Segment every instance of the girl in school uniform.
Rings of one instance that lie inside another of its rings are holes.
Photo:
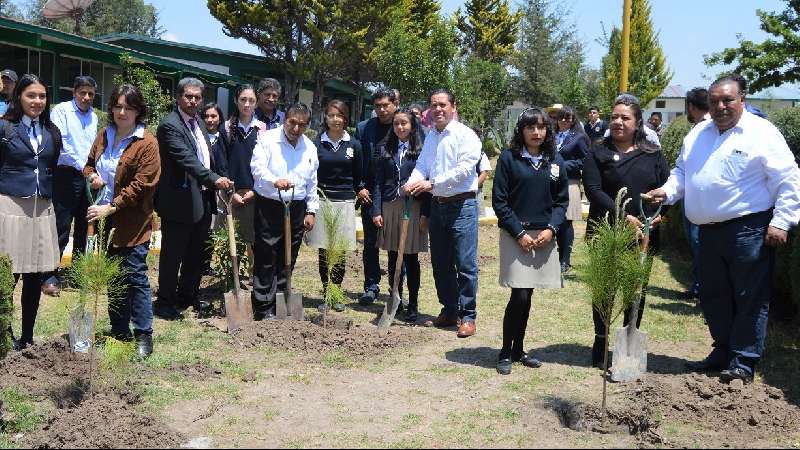
[[[562,281],[559,260],[555,239],[559,228],[564,223],[566,209],[569,202],[568,181],[563,160],[556,151],[553,124],[547,113],[537,108],[531,108],[524,111],[519,117],[511,147],[502,153],[497,163],[493,188],[493,206],[501,228],[500,245],[500,286],[512,288],[503,323],[503,345],[498,359],[497,370],[502,375],[510,374],[514,361],[537,369],[542,363],[532,355],[524,353],[523,346],[534,288],[562,288]]]

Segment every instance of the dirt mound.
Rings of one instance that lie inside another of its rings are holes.
[[[141,402],[138,396],[115,392],[99,392],[92,395],[86,393],[78,405],[55,411],[40,429],[23,437],[23,445],[33,448],[176,448],[187,441],[186,437],[150,417],[143,415],[136,410],[136,405]]]
[[[88,378],[88,354],[72,353],[66,341],[58,339],[44,342],[31,346],[20,352],[12,352],[4,360],[0,361],[0,386],[15,386],[35,397],[46,397],[51,395],[54,391]]]
[[[247,326],[231,336],[231,343],[248,348],[266,346],[295,351],[321,354],[332,351],[340,351],[353,356],[370,356],[380,354],[389,349],[411,346],[427,340],[427,335],[419,328],[400,326],[392,326],[387,336],[378,336],[375,326],[367,324],[355,324],[347,329],[340,327],[323,327],[309,321],[283,321],[271,320],[256,322]]]

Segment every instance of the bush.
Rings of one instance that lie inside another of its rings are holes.
[[[114,77],[113,83],[116,87],[127,83],[140,89],[149,110],[149,116],[147,120],[147,126],[150,131],[154,132],[163,118],[174,108],[174,101],[172,97],[164,92],[155,76],[154,72],[147,67],[143,65],[135,63],[129,54],[123,53],[120,57],[120,63],[122,67],[122,73]]]
[[[661,142],[662,150],[670,166],[674,166],[678,156],[679,156],[684,138],[692,128],[686,116],[680,116],[673,120],[663,134],[661,138]]]

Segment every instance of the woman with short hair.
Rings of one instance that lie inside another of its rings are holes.
[[[152,332],[153,315],[152,294],[148,276],[147,258],[150,244],[155,191],[160,177],[161,163],[157,139],[146,128],[148,109],[140,90],[132,85],[122,85],[112,91],[108,105],[109,125],[99,133],[94,143],[84,170],[84,175],[91,180],[92,188],[100,191],[99,202],[87,210],[87,221],[94,222],[107,218],[104,228],[106,233],[114,229],[108,252],[112,256],[120,258],[123,271],[122,283],[124,290],[111,293],[108,307],[112,333],[119,340],[131,340],[131,323],[140,358],[148,358],[153,351]]]
[[[14,341],[14,349],[19,350],[33,344],[33,332],[41,295],[42,276],[59,268],[60,258],[54,208],[52,203],[53,193],[53,176],[62,146],[61,134],[56,126],[49,120],[50,103],[45,84],[36,75],[23,75],[17,84],[8,109],[0,122],[0,252],[8,255],[11,259],[15,282],[22,278],[22,323],[20,339]]]

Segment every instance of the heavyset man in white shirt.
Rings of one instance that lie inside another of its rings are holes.
[[[251,168],[256,195],[254,259],[254,283],[253,296],[254,316],[256,320],[273,319],[276,312],[276,293],[286,290],[287,274],[285,270],[284,217],[284,201],[292,200],[290,206],[292,255],[290,264],[294,267],[304,232],[311,231],[315,223],[315,215],[319,208],[319,197],[317,191],[317,171],[319,166],[317,150],[312,141],[303,134],[310,122],[311,112],[306,105],[299,103],[288,108],[283,125],[260,135],[251,159]]]
[[[704,361],[692,364],[690,368],[704,371],[721,370],[721,380],[726,383],[736,379],[751,382],[755,368],[763,352],[766,335],[775,247],[787,241],[788,231],[800,221],[800,171],[784,138],[773,124],[744,110],[745,93],[735,77],[723,77],[713,83],[709,89],[710,120],[697,125],[686,137],[674,170],[664,186],[649,193],[655,200],[673,204],[683,198],[687,219],[700,226],[699,270],[701,304],[714,342],[714,349]]]
[[[434,127],[427,136],[416,166],[404,188],[408,195],[416,196],[425,192],[431,192],[433,196],[429,228],[431,257],[435,283],[439,300],[443,307],[439,316],[429,324],[440,328],[459,324],[458,337],[469,337],[475,333],[478,281],[477,251],[478,241],[478,216],[476,194],[478,187],[478,175],[476,168],[481,159],[482,143],[473,130],[454,119],[456,108],[455,98],[449,91],[442,89],[433,92],[430,98]]]

